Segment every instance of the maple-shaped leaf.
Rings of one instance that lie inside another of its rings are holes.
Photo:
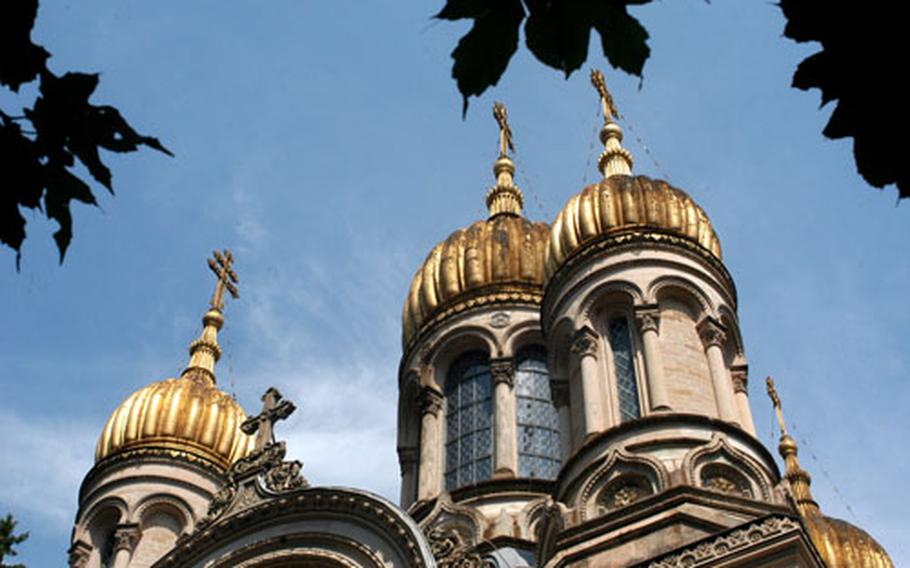
[[[17,91],[22,84],[34,80],[45,67],[50,54],[43,48],[32,43],[31,34],[38,8],[38,0],[4,0],[0,5],[0,84]]]
[[[25,220],[20,211],[20,207],[33,208],[39,207],[44,188],[43,179],[43,167],[39,160],[39,156],[34,143],[23,134],[19,125],[0,111],[0,174],[6,181],[4,190],[0,192],[0,242],[18,251],[25,237]]]

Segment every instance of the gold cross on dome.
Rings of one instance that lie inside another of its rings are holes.
[[[285,419],[297,409],[292,402],[283,399],[282,395],[275,387],[270,387],[262,397],[263,405],[262,413],[248,418],[241,424],[241,430],[248,435],[256,434],[254,445],[254,450],[261,450],[274,441],[274,422]]]
[[[612,96],[607,89],[603,73],[600,70],[592,69],[591,74],[591,81],[600,96],[602,108],[605,120],[619,117],[619,112],[614,103]]]
[[[218,279],[211,303],[212,308],[219,310],[223,310],[224,300],[224,293],[226,289],[234,299],[238,298],[239,294],[237,288],[238,278],[232,266],[234,260],[230,250],[225,249],[223,252],[213,251],[214,259],[208,259],[208,265]]]
[[[494,102],[493,111],[493,115],[500,127],[500,154],[503,156],[507,155],[507,150],[514,151],[513,136],[507,120],[507,108],[500,102]]]

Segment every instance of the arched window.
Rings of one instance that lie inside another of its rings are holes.
[[[445,384],[446,408],[446,465],[445,482],[447,490],[490,478],[492,474],[492,431],[491,376],[488,356],[482,352],[469,352],[458,358],[448,371]]]
[[[634,358],[628,321],[625,317],[618,317],[609,322],[609,341],[613,357],[620,412],[621,421],[627,421],[641,417],[639,397]]]
[[[515,359],[516,410],[518,430],[518,438],[519,476],[544,479],[555,479],[560,469],[560,438],[558,413],[552,402],[545,349],[535,346],[520,350]]]

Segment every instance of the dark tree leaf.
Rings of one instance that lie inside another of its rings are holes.
[[[567,78],[584,63],[587,57],[591,29],[595,15],[594,8],[597,3],[586,0],[565,0],[561,2],[554,2],[546,0],[525,0],[530,12],[525,25],[526,43],[529,49],[541,62],[564,72]]]
[[[0,84],[17,91],[22,84],[34,80],[45,67],[49,53],[41,47],[33,44],[30,37],[38,7],[38,0],[5,0],[0,5]]]
[[[44,187],[42,166],[33,142],[24,136],[19,126],[0,112],[0,175],[7,181],[4,190],[0,192],[0,242],[18,251],[25,237],[25,219],[21,214],[19,207],[35,208],[39,206]]]
[[[59,228],[53,236],[60,254],[61,265],[72,237],[72,219],[70,209],[70,201],[74,199],[88,204],[95,205],[96,201],[88,185],[63,167],[49,163],[47,170],[47,189],[44,200],[46,216],[58,222]]]
[[[489,7],[489,0],[448,0],[446,4],[443,8],[435,17],[439,19],[453,20],[478,18],[488,11]]]
[[[594,26],[600,35],[603,52],[612,66],[633,75],[641,77],[644,65],[650,54],[650,49],[646,42],[649,36],[647,31],[636,18],[629,15],[625,4],[609,2],[602,4],[597,18],[594,19]]]
[[[519,0],[498,0],[487,3],[487,8],[475,16],[465,16],[474,18],[474,26],[459,42],[452,54],[454,61],[452,75],[456,80],[459,90],[463,97],[463,114],[467,112],[469,96],[479,95],[488,87],[496,84],[504,71],[518,44],[518,28],[524,16],[524,10]],[[447,16],[468,13],[468,8],[474,9],[478,3],[461,0],[450,10],[446,7],[439,13]]]

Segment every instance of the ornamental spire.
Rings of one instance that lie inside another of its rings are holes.
[[[515,166],[508,154],[509,150],[514,151],[512,133],[507,120],[507,109],[501,102],[495,102],[493,108],[493,115],[499,126],[499,156],[493,168],[497,181],[496,185],[488,191],[486,201],[491,218],[500,214],[522,215],[523,194],[514,183]]]
[[[225,290],[235,299],[239,297],[237,288],[238,278],[232,266],[234,258],[229,249],[222,252],[216,250],[213,254],[214,259],[208,259],[208,265],[217,278],[215,289],[210,304],[210,308],[203,317],[203,329],[200,337],[192,342],[189,347],[190,359],[188,366],[182,373],[182,377],[207,379],[215,382],[214,368],[221,355],[221,349],[217,340],[217,335],[224,322],[223,311]]]
[[[614,118],[619,118],[619,113],[614,103],[612,96],[607,89],[602,71],[592,68],[591,75],[591,81],[599,95],[604,117],[604,125],[600,133],[600,139],[604,146],[604,150],[599,158],[598,166],[605,179],[616,175],[631,175],[633,160],[630,152],[621,145],[623,135],[621,127],[615,122]]]
[[[773,380],[769,375],[766,379],[767,392],[774,405],[781,434],[779,446],[779,453],[784,460],[786,468],[784,476],[788,482],[800,514],[804,516],[820,515],[820,509],[813,497],[810,490],[811,480],[810,474],[801,468],[798,458],[798,448],[796,442],[788,433],[782,411],[781,402]]]

